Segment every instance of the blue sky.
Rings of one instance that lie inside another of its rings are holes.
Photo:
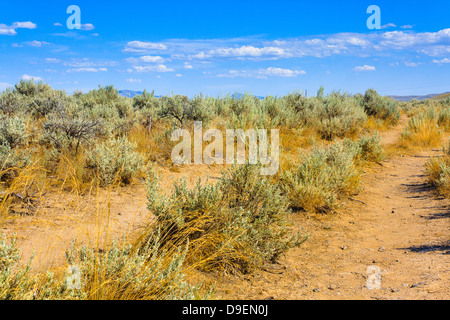
[[[0,5],[0,91],[23,79],[42,80],[57,89],[63,89],[70,93],[76,90],[88,91],[102,85],[112,84],[119,89],[141,90],[146,89],[160,95],[175,93],[191,96],[200,93],[213,96],[237,92],[249,92],[256,95],[283,95],[296,90],[307,90],[311,96],[322,84],[327,92],[338,90],[355,93],[374,88],[384,95],[402,95],[450,92],[450,1],[357,1],[179,1],[48,1],[3,1]],[[81,30],[68,30],[66,23],[70,15],[66,11],[71,4],[81,8]],[[381,8],[381,30],[369,30],[366,23],[370,15],[366,11],[371,4]]]

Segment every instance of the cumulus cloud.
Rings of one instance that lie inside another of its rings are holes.
[[[43,78],[35,76],[27,75],[29,74],[24,74],[21,78],[21,80],[29,81],[31,80],[39,82],[39,81],[43,81]]]
[[[353,69],[354,71],[359,72],[374,71],[377,69],[374,66],[366,65],[362,66],[358,66]]]
[[[382,28],[380,29],[395,28],[398,26],[393,23],[389,23],[380,27]]]
[[[438,59],[433,60],[433,63],[438,64],[446,64],[450,63],[450,59],[448,58],[443,58],[445,59],[437,60]]]
[[[93,24],[89,23],[85,24],[81,24],[80,26],[80,30],[86,31],[90,31],[95,29],[95,26]]]
[[[165,60],[163,57],[159,56],[141,56],[143,57],[135,58],[130,58],[126,59],[127,62],[132,63],[143,63],[141,62],[148,63],[161,63],[165,61]]]
[[[131,83],[140,83],[143,81],[140,79],[129,78],[125,80],[128,82]]]
[[[149,72],[162,72],[160,73],[167,72],[174,72],[175,70],[168,67],[162,64],[158,64],[160,65],[144,66],[133,66],[133,68],[132,69],[128,69],[128,72],[136,72],[140,73]]]
[[[95,73],[100,72],[106,72],[109,70],[106,68],[94,68],[90,67],[86,68],[81,67],[83,68],[75,68],[67,70],[67,72],[91,72]]]
[[[25,22],[14,22],[11,27],[5,24],[0,24],[0,35],[15,35],[17,34],[16,29],[36,29],[37,25],[32,22],[29,21]]]
[[[375,56],[379,54],[391,53],[397,55],[399,51],[422,54],[429,56],[440,56],[447,55],[450,51],[450,28],[434,32],[415,32],[411,30],[405,30],[410,26],[403,26],[402,30],[384,31],[373,33],[341,33],[272,40],[263,39],[256,37],[221,39],[190,40],[184,39],[170,39],[156,43],[136,41],[128,42],[123,52],[146,53],[153,51],[159,51],[163,54],[169,55],[174,60],[209,62],[213,60],[247,60],[258,61],[310,57],[323,58],[336,55],[343,55],[360,57]],[[385,25],[385,29],[397,26],[392,23]]]
[[[3,90],[8,88],[13,87],[11,84],[3,82],[0,82],[0,89]]]
[[[232,78],[241,77],[245,78],[266,79],[269,77],[297,77],[295,76],[306,74],[306,72],[302,70],[294,70],[278,68],[270,67],[266,69],[250,70],[239,71],[237,70],[230,70],[228,73],[215,75],[216,77],[227,78]]]
[[[166,45],[159,43],[150,42],[134,41],[130,41],[132,42],[128,42],[123,52],[143,53],[155,50],[166,50],[168,49]]]

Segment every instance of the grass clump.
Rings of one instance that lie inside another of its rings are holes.
[[[411,146],[416,147],[434,147],[440,145],[442,138],[442,131],[438,124],[438,112],[433,108],[428,108],[419,111],[410,119],[407,126],[401,135],[400,145],[407,148]]]

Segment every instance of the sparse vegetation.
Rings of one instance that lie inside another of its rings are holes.
[[[0,240],[0,299],[201,299],[210,297],[211,289],[196,282],[192,284],[186,275],[193,270],[240,273],[249,273],[274,263],[291,248],[300,245],[308,237],[291,221],[296,214],[332,213],[345,204],[346,199],[358,193],[362,189],[361,173],[372,162],[381,162],[385,156],[377,130],[384,130],[398,123],[400,112],[406,112],[411,118],[401,138],[403,148],[440,145],[444,130],[449,131],[449,105],[444,102],[423,103],[413,102],[402,105],[371,90],[362,95],[333,92],[326,95],[322,86],[315,97],[306,97],[299,91],[284,96],[260,98],[247,94],[241,96],[231,95],[216,98],[199,95],[192,99],[179,95],[159,97],[147,92],[132,99],[121,97],[113,86],[100,87],[85,94],[78,92],[68,95],[45,84],[23,81],[0,94],[0,217],[17,218],[35,213],[43,194],[58,189],[62,195],[90,193],[86,190],[109,191],[118,186],[131,188],[137,185],[125,186],[134,181],[146,180],[149,220],[139,231],[128,238],[108,244],[102,249],[76,242],[67,251],[67,264],[79,266],[83,275],[81,290],[67,290],[67,273],[58,269],[46,274],[31,272],[31,264],[22,264],[16,241]],[[261,177],[257,165],[243,165],[225,169],[217,180],[199,179],[195,187],[189,188],[186,179],[170,184],[171,194],[162,189],[158,176],[160,169],[175,172],[186,168],[176,167],[169,161],[174,143],[169,137],[175,128],[192,130],[193,121],[203,121],[203,128],[280,129],[282,141],[282,169],[276,177]],[[431,160],[428,165],[430,180],[444,194],[449,193],[449,156],[447,151],[445,158]]]

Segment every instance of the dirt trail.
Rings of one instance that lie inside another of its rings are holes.
[[[252,276],[228,277],[217,285],[217,293],[220,298],[229,299],[288,299],[292,300],[309,299],[448,299],[450,295],[450,203],[447,199],[439,198],[426,182],[425,163],[430,156],[438,156],[440,151],[429,151],[413,156],[395,157],[369,169],[363,175],[364,190],[357,196],[347,202],[345,208],[335,215],[313,216],[307,213],[296,215],[295,220],[297,224],[305,226],[310,233],[310,238],[301,247],[291,250],[271,272],[258,272]],[[381,272],[381,289],[370,289],[366,286],[369,274],[367,270],[369,266],[377,266]],[[399,127],[382,135],[383,140],[391,144],[397,140],[406,121],[404,116]]]

